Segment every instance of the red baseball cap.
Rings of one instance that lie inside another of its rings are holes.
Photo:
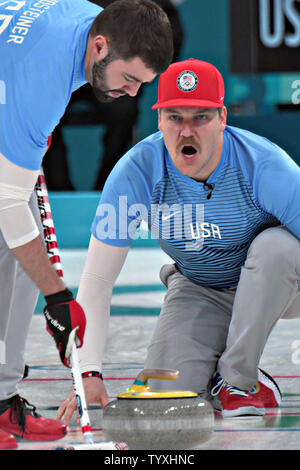
[[[215,66],[207,62],[191,58],[180,62],[172,63],[165,72],[160,75],[158,87],[158,100],[152,109],[188,106],[215,108],[219,108],[224,106],[224,97],[225,93],[224,86],[224,82],[221,74]]]

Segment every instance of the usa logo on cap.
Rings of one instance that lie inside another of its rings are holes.
[[[198,78],[197,76],[194,72],[187,70],[182,72],[181,72],[177,79],[177,85],[180,90],[184,92],[190,92],[196,89],[198,85]]]

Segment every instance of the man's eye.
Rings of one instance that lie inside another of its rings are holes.
[[[196,119],[199,120],[203,120],[207,119],[207,115],[203,114],[201,114],[197,116]]]

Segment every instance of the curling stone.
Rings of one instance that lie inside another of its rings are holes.
[[[152,390],[148,385],[148,379],[175,380],[179,377],[179,371],[166,369],[146,369],[139,373],[132,386],[124,393],[119,394],[115,400],[107,404],[103,410],[103,431],[107,440],[127,442],[129,450],[187,450],[195,448],[202,443],[208,440],[212,435],[214,424],[214,414],[213,409],[209,402],[201,398],[194,392],[177,390]]]

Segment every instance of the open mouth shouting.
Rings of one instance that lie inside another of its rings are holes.
[[[184,160],[187,161],[192,162],[196,158],[198,151],[196,147],[194,145],[188,144],[189,145],[185,145],[181,146],[180,151],[181,154]]]

